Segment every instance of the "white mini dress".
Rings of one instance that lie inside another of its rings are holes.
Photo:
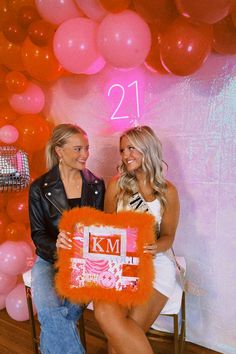
[[[175,264],[168,256],[168,251],[165,252],[157,253],[153,259],[155,274],[153,285],[154,289],[166,296],[168,298],[170,298],[174,291],[177,282],[176,275],[176,269]],[[148,212],[154,216],[157,223],[160,227],[161,219],[161,205],[159,200],[155,199],[154,201],[150,202],[144,202],[148,208]],[[117,207],[117,211],[126,210],[135,210],[128,205],[124,208],[118,203]]]

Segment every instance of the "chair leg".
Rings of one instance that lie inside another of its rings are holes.
[[[28,307],[29,315],[30,326],[32,341],[33,348],[34,354],[39,354],[38,343],[36,335],[36,331],[34,317],[32,301],[31,291],[30,287],[25,286],[26,292],[27,303]]]
[[[178,347],[179,333],[178,317],[178,315],[173,315],[174,321],[174,354],[178,354],[179,346]]]
[[[184,291],[182,296],[181,313],[181,325],[180,342],[180,347],[179,354],[183,354],[184,352],[184,348],[186,336],[186,310],[185,305],[186,307],[185,300],[185,293]]]
[[[78,326],[79,328],[80,338],[83,346],[86,352],[86,341],[85,330],[84,319],[84,315],[82,314],[79,320]]]

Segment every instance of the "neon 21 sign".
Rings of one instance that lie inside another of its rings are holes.
[[[136,112],[135,116],[136,118],[140,118],[140,101],[139,92],[138,81],[136,80],[130,83],[125,86],[121,85],[123,84],[116,83],[109,87],[108,93],[107,94],[109,98],[112,94],[116,96],[118,91],[119,95],[119,101],[110,118],[112,120],[134,118],[129,115],[120,115],[119,112],[121,108],[125,103],[124,101],[126,97],[130,96],[132,93],[134,91],[135,97]]]

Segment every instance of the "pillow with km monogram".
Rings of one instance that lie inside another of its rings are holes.
[[[58,259],[56,263],[58,270],[56,274],[55,283],[58,293],[74,302],[81,303],[88,302],[94,300],[102,300],[114,302],[128,306],[140,304],[146,301],[151,294],[154,275],[153,263],[151,255],[143,252],[143,248],[146,243],[153,243],[155,239],[155,221],[153,216],[149,214],[131,211],[123,211],[118,213],[110,214],[89,207],[73,208],[72,210],[64,212],[60,221],[60,229],[71,233],[72,243],[71,250],[59,249],[58,254]]]

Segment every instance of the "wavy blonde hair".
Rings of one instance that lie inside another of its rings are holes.
[[[154,194],[161,202],[162,209],[164,209],[166,205],[166,198],[165,196],[167,185],[163,175],[162,144],[152,129],[148,126],[139,126],[125,131],[120,138],[120,142],[123,137],[127,137],[132,145],[142,154],[142,169],[146,174],[148,182],[150,182]],[[118,201],[123,203],[123,206],[126,206],[131,195],[138,192],[137,180],[134,172],[128,172],[125,164],[122,161],[118,168],[120,175],[118,181],[118,196],[117,194]]]
[[[58,161],[58,156],[55,150],[56,145],[57,146],[62,147],[67,143],[68,138],[69,138],[73,135],[78,134],[87,135],[85,131],[80,127],[78,125],[68,124],[60,124],[56,126],[53,130],[52,135],[46,146],[45,155],[47,168],[50,169],[56,165],[58,164],[59,160]]]

